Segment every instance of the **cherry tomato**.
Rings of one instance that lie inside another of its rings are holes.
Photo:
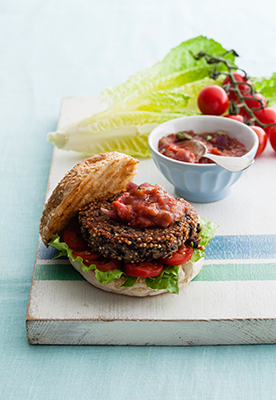
[[[128,275],[136,277],[153,277],[157,276],[161,274],[163,270],[163,265],[161,262],[157,261],[155,262],[143,262],[132,264],[134,263],[125,263],[124,268],[125,273]]]
[[[245,97],[244,101],[247,106],[254,112],[257,111],[258,108],[262,107],[266,107],[267,102],[263,95],[259,93],[257,93],[253,94],[244,92],[241,94]],[[239,108],[239,113],[244,119],[244,121],[248,121],[252,118],[243,106]],[[234,103],[238,105],[240,102],[238,97]],[[261,102],[257,101],[260,100]]]
[[[243,93],[243,96],[247,98],[243,100],[250,109],[251,109],[263,107],[266,107],[267,103],[265,98],[262,94],[258,93],[253,94],[249,93]],[[260,101],[260,102],[258,101],[259,99]]]
[[[193,252],[193,248],[190,246],[184,246],[186,247],[182,250],[180,250],[175,253],[171,256],[164,259],[162,259],[162,262],[167,265],[175,266],[177,265],[181,265],[188,261],[189,261],[192,256]]]
[[[261,127],[257,126],[250,126],[254,131],[257,135],[259,140],[259,144],[255,157],[259,156],[264,150],[266,146],[267,142],[267,135],[266,133]]]
[[[274,150],[275,152],[276,150],[276,126],[272,126],[270,129],[270,135],[269,139],[272,147]]]
[[[252,85],[252,82],[249,80],[245,80],[244,76],[245,76],[243,72],[234,72],[233,74],[234,80],[242,83],[240,84],[238,84],[238,88],[240,91],[241,92],[246,92],[250,91],[250,87],[245,83]],[[227,76],[224,80],[223,82],[223,86],[228,86],[231,88],[235,87],[234,86],[229,76]],[[233,90],[229,90],[228,96],[230,101],[231,100],[236,101],[238,98],[236,94]]]
[[[223,117],[235,120],[243,123],[244,121],[244,120],[243,116],[239,114],[233,115],[227,114],[229,115],[226,115]]]
[[[100,253],[95,253],[89,250],[85,250],[81,251],[73,251],[72,253],[73,257],[77,257],[79,256],[83,259],[83,263],[87,266],[91,265],[92,264],[94,260],[95,260],[102,256],[101,255]]]
[[[104,272],[111,271],[117,269],[121,269],[122,265],[122,262],[116,259],[107,259],[103,257],[100,259],[93,261],[93,264],[96,265],[96,268],[101,271],[106,271]]]
[[[268,107],[261,109],[254,112],[254,114],[259,120],[261,122],[264,124],[267,124],[276,123],[276,111],[273,109],[269,107]],[[270,134],[271,127],[265,127],[267,128],[263,128],[268,135]]]
[[[63,237],[64,241],[71,249],[76,250],[80,250],[80,251],[89,249],[84,239],[82,238],[81,233],[77,228],[68,228],[64,233]]]
[[[229,100],[227,94],[223,88],[217,85],[211,85],[207,86],[200,91],[197,102],[200,110],[204,115],[221,115],[227,111],[229,104]]]

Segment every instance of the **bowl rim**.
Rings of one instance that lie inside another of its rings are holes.
[[[197,163],[191,163],[174,159],[169,157],[165,156],[156,149],[151,142],[153,137],[157,130],[173,121],[180,120],[185,120],[188,118],[196,119],[201,118],[205,118],[212,119],[216,120],[224,118],[223,116],[201,115],[193,115],[191,116],[185,116],[169,120],[160,124],[151,131],[148,138],[148,143],[150,150],[154,152],[158,156],[167,161],[179,165],[193,166],[193,168],[204,168],[208,167],[213,168],[217,167],[222,168],[217,165],[218,164],[212,163],[201,164]],[[237,125],[241,125],[246,128],[251,135],[252,135],[253,143],[252,147],[241,157],[248,157],[248,154],[256,147],[257,152],[258,137],[254,130],[249,128],[249,126],[242,122],[227,118],[229,124]],[[166,136],[169,134],[171,133],[167,133]]]

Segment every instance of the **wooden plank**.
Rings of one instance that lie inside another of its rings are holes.
[[[123,345],[194,345],[272,343],[276,343],[276,212],[272,213],[276,193],[274,172],[276,165],[276,158],[269,145],[265,152],[234,186],[229,196],[219,202],[204,204],[193,204],[201,216],[213,221],[219,225],[216,236],[206,252],[205,264],[200,274],[178,295],[167,294],[150,298],[135,298],[107,293],[95,288],[85,281],[71,266],[67,260],[53,260],[53,249],[47,249],[40,242],[38,247],[26,320],[28,341],[35,344],[100,344]],[[71,98],[63,100],[59,121],[59,127],[72,120],[100,110],[100,102],[94,98]],[[83,158],[80,154],[54,149],[46,197],[47,198],[66,171]],[[159,172],[151,159],[141,160],[135,182],[140,183],[146,181],[162,185],[170,193],[174,194],[174,188]]]
[[[41,320],[29,321],[27,328],[29,340],[30,344],[36,344],[99,345],[105,345],[162,346],[175,346],[244,344],[275,343],[276,321],[271,319],[259,320],[247,320],[177,321],[98,321],[85,320],[81,322],[74,320],[65,321],[51,320],[45,321]]]

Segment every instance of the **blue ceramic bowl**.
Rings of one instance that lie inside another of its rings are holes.
[[[162,173],[168,181],[174,185],[177,195],[184,198],[189,201],[200,202],[210,202],[220,200],[229,194],[231,187],[247,170],[241,172],[235,173],[230,172],[215,164],[194,164],[175,160],[162,155],[158,150],[158,142],[163,136],[185,130],[192,130],[196,133],[208,132],[214,132],[219,130],[226,131],[232,137],[236,138],[245,145],[248,151],[244,156],[254,158],[258,147],[258,138],[255,132],[251,128],[244,124],[228,118],[213,116],[200,116],[194,116],[184,117],[168,121],[158,126],[150,133],[148,142],[153,159],[157,167]]]

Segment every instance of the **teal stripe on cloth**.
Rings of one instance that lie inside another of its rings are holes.
[[[64,281],[80,281],[84,280],[81,274],[77,272],[71,264],[62,264],[56,263],[54,264],[37,264],[35,269],[34,280],[36,281],[40,280],[41,281],[47,280]]]
[[[230,263],[226,264],[212,264],[203,266],[201,272],[195,277],[193,281],[226,281],[271,280],[276,280],[276,263],[247,263],[241,264]],[[34,281],[43,280],[74,281],[80,281],[85,279],[69,264],[54,263],[56,264],[37,264],[34,277]]]
[[[276,280],[276,263],[256,263],[236,264],[231,263],[227,264],[212,264],[203,266],[201,272],[195,277],[193,281],[238,281],[271,280]]]

